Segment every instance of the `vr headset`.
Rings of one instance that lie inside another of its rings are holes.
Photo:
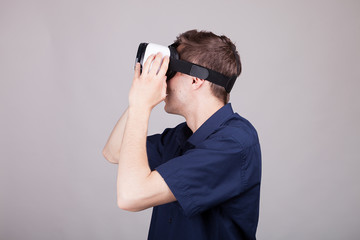
[[[169,56],[169,64],[168,69],[166,75],[168,80],[172,78],[176,73],[176,72],[180,72],[188,75],[202,79],[207,80],[213,83],[224,87],[227,93],[231,93],[230,92],[233,86],[237,77],[236,75],[230,77],[202,66],[186,61],[179,59],[179,55],[176,49],[177,45],[173,44],[168,47],[152,43],[140,43],[137,53],[136,58],[135,65],[138,61],[141,65],[141,69],[147,58],[151,55],[160,52],[165,56]]]

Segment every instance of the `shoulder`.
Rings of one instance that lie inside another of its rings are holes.
[[[259,144],[259,140],[257,132],[255,128],[248,120],[236,113],[234,113],[225,121],[221,124],[219,128],[214,131],[214,133],[209,136],[209,139],[219,139],[225,140],[232,143],[232,144],[242,148],[242,149],[250,147]]]

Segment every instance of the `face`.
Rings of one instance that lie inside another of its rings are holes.
[[[188,75],[177,72],[174,77],[167,81],[167,96],[165,99],[165,112],[173,114],[184,115],[184,112],[186,108],[187,104],[189,104],[189,98],[191,90],[191,88],[190,90],[192,78]]]

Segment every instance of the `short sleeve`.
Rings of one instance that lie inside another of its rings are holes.
[[[189,150],[183,155],[170,160],[156,168],[167,184],[182,207],[186,216],[191,216],[204,211],[238,195],[246,189],[246,180],[243,178],[246,164],[242,146],[234,139],[230,136],[218,136],[206,140],[194,149]]]
[[[146,146],[148,159],[149,165],[151,170],[153,170],[158,166],[161,164],[162,153],[163,149],[163,145],[161,139],[161,134],[156,134],[154,135],[148,136],[147,139]]]
[[[186,123],[182,123],[174,128],[166,128],[161,134],[157,134],[149,136],[147,138],[146,146],[149,166],[152,171],[161,164],[168,160],[173,158],[175,153],[179,147],[179,135],[183,135],[184,128],[186,125]]]

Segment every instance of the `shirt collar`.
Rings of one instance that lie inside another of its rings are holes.
[[[222,124],[227,119],[234,113],[232,107],[230,103],[228,103],[216,112],[208,119],[188,138],[188,142],[192,145],[196,146],[198,144],[202,142]]]

